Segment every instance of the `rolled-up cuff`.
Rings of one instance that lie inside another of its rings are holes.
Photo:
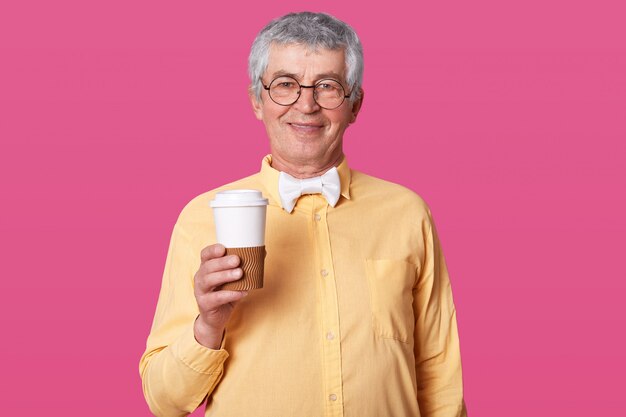
[[[174,356],[188,367],[196,372],[204,374],[212,374],[216,372],[222,372],[223,365],[229,355],[227,351],[223,349],[223,341],[220,350],[211,349],[202,345],[195,339],[193,325],[176,341],[172,344],[171,349]]]

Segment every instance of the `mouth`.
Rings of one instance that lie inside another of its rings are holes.
[[[295,123],[288,123],[288,124],[291,128],[297,132],[306,134],[309,133],[315,133],[319,131],[323,128],[323,124],[313,123],[297,123],[293,122]]]

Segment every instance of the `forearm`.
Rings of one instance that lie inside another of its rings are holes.
[[[433,349],[427,355],[424,351],[421,357],[416,358],[417,397],[422,417],[466,417],[467,413],[464,400],[461,362],[456,321],[454,311],[451,316],[447,318],[449,324],[441,329],[447,335],[441,334],[446,342],[440,344],[438,349]]]
[[[180,338],[170,345],[160,350],[144,354],[141,363],[141,373],[144,396],[152,412],[157,416],[184,416],[192,412],[202,403],[206,396],[211,394],[221,379],[223,372],[223,366],[228,354],[225,350],[212,350],[200,345],[194,338],[193,328],[189,328]]]

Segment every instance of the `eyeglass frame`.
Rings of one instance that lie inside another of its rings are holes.
[[[291,76],[287,75],[281,75],[274,78],[267,86],[264,84],[262,79],[259,79],[264,90],[268,91],[268,95],[272,101],[278,105],[285,106],[290,106],[294,104],[298,101],[301,96],[302,88],[311,88],[315,89],[318,85],[324,81],[334,81],[340,85],[344,93],[342,100],[337,106],[332,108],[328,108],[323,106],[317,101],[316,94],[315,90],[313,90],[313,98],[316,104],[322,108],[328,110],[333,110],[338,108],[342,105],[346,98],[350,98],[353,91],[346,95],[345,94],[345,89],[342,83],[338,80],[331,78],[324,78],[318,81],[313,85],[308,86],[300,84],[300,82],[295,78]],[[294,101],[289,104],[283,104],[279,103],[273,98],[269,91],[272,84],[279,78],[290,78],[294,80],[299,87],[297,97]]]

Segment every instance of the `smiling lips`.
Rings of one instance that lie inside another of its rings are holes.
[[[312,123],[288,123],[291,127],[292,128],[298,132],[303,133],[311,133],[316,132],[324,126],[322,124]]]

